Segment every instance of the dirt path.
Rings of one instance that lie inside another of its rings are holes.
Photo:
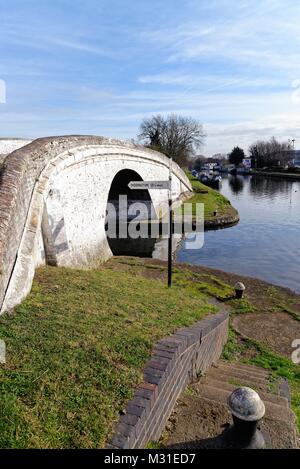
[[[293,350],[292,345],[292,341],[296,339],[300,339],[300,322],[293,319],[289,314],[277,312],[278,313],[253,313],[235,316],[232,320],[232,325],[235,330],[245,337],[254,339],[264,344],[273,351],[290,358]]]

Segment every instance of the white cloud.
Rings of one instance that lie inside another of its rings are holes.
[[[105,134],[122,138],[135,137],[142,118],[158,113],[168,114],[173,112],[195,117],[204,124],[207,135],[206,145],[202,151],[208,155],[221,151],[229,152],[234,145],[239,145],[247,149],[250,143],[259,138],[268,138],[274,135],[278,139],[295,138],[300,144],[300,125],[299,118],[300,104],[292,101],[292,87],[290,92],[275,93],[267,95],[254,94],[250,95],[232,93],[226,94],[205,94],[197,92],[186,95],[182,92],[154,92],[107,93],[101,89],[87,89],[79,90],[79,97],[87,98],[78,109],[64,108],[32,113],[12,112],[0,114],[1,126],[5,135],[13,135],[32,136],[32,132],[25,134],[24,129],[32,127],[32,123],[38,123],[39,135],[54,133],[59,134],[79,132],[86,133]]]
[[[253,78],[236,76],[204,75],[199,76],[199,74],[195,72],[194,74],[171,73],[163,73],[151,75],[145,75],[138,78],[139,83],[147,84],[170,85],[175,85],[192,88],[201,88],[205,87],[205,91],[214,91],[218,89],[230,87],[239,88],[253,88],[266,87],[268,88],[281,86],[283,85],[282,80],[274,78],[262,77]],[[286,83],[286,85],[290,85],[290,83]]]
[[[244,8],[238,14],[233,10],[231,17],[226,10],[220,12],[216,11],[215,19],[211,20],[208,27],[202,18],[193,22],[188,22],[179,26],[171,31],[164,29],[150,32],[143,36],[165,53],[167,62],[179,63],[198,62],[202,60],[225,59],[238,63],[255,66],[262,66],[266,69],[283,69],[287,71],[294,71],[299,70],[299,60],[300,32],[299,28],[300,12],[300,5],[293,2],[276,2],[265,1],[244,3]],[[228,9],[234,5],[229,2]],[[224,12],[224,20],[220,18]]]
[[[204,3],[197,0],[185,0],[184,6],[175,11],[171,1],[161,3],[162,13],[156,22],[142,15],[137,1],[138,15],[132,14],[134,8],[124,11],[120,2],[118,15],[104,16],[104,2],[95,2],[95,9],[90,11],[76,2],[70,14],[60,19],[56,7],[46,6],[43,11],[52,11],[52,17],[36,14],[28,16],[29,22],[16,12],[1,16],[0,39],[6,52],[1,61],[1,73],[10,85],[10,100],[6,106],[1,106],[1,132],[8,135],[35,135],[37,128],[39,135],[54,133],[99,133],[123,137],[135,137],[141,118],[157,113],[179,113],[192,116],[204,123],[208,135],[205,152],[229,151],[235,143],[247,147],[253,140],[274,135],[278,138],[294,137],[300,139],[299,123],[300,99],[300,4],[292,0],[243,0],[239,2],[227,0],[210,0]],[[101,18],[101,26],[95,11]],[[167,14],[170,7],[173,15]],[[113,59],[111,63],[106,58]]]
[[[1,25],[0,36],[3,42],[7,42],[11,45],[26,47],[33,49],[49,51],[59,48],[67,49],[95,55],[102,57],[116,58],[120,56],[117,50],[113,50],[110,48],[100,46],[98,41],[93,41],[93,43],[89,43],[93,38],[88,36],[85,40],[82,39],[83,33],[79,31],[66,30],[63,34],[55,29],[55,24],[51,24],[50,26],[52,30],[49,35],[49,27],[35,26],[16,23],[17,24],[5,25]]]
[[[138,80],[140,83],[149,84],[159,84],[168,85],[172,84],[179,85],[184,85],[197,83],[197,81],[192,75],[188,75],[171,73],[160,73],[162,74],[151,75],[147,75],[139,77]]]
[[[114,51],[108,50],[99,46],[95,46],[78,41],[73,41],[57,38],[53,38],[45,37],[44,40],[46,44],[55,45],[66,48],[72,49],[76,51],[85,52],[89,53],[103,57],[117,57],[117,53]]]
[[[6,102],[6,82],[4,80],[0,79],[0,104],[5,104]]]

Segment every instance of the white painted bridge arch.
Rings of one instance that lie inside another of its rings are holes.
[[[1,277],[2,311],[9,309],[21,301],[31,288],[34,272],[36,267],[47,262],[57,265],[76,267],[88,267],[112,255],[106,238],[105,227],[106,206],[112,182],[117,174],[124,169],[134,171],[144,180],[158,180],[169,179],[169,159],[160,153],[151,151],[142,147],[114,140],[97,137],[61,137],[55,138],[40,139],[7,156],[6,167],[2,176],[2,184],[19,170],[18,177],[13,181],[16,189],[24,193],[24,201],[20,200],[14,191],[15,204],[11,205],[10,217],[16,224],[16,238],[9,242],[9,230],[0,228],[0,240],[5,238],[5,246],[0,260],[3,266],[7,259],[10,264]],[[172,196],[175,201],[191,190],[189,180],[181,169],[174,163],[172,170]],[[149,190],[155,212],[166,210],[166,190]],[[2,186],[0,186],[0,208]]]

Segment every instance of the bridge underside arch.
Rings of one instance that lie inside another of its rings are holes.
[[[110,201],[117,200],[120,195],[126,195],[129,200],[151,201],[151,197],[148,190],[134,190],[129,187],[129,183],[132,181],[143,181],[143,179],[138,172],[131,169],[122,169],[113,178],[109,192],[108,199]]]
[[[131,169],[122,169],[114,177],[111,184],[108,196],[107,205],[108,217],[110,216],[109,209],[110,205],[115,208],[118,218],[122,217],[123,219],[128,220],[135,216],[131,212],[130,207],[134,204],[139,204],[144,207],[144,216],[147,220],[151,215],[155,214],[155,211],[150,194],[148,190],[137,190],[129,188],[129,183],[133,181],[143,181],[143,178],[135,171]],[[120,205],[123,206],[124,213],[120,213]]]
[[[128,225],[138,218],[144,221],[157,218],[155,209],[150,194],[148,190],[136,190],[129,187],[130,181],[143,181],[143,178],[136,171],[128,169],[123,169],[116,174],[111,184],[108,196],[106,215],[106,231],[108,243],[113,255],[128,255],[135,256],[150,257],[153,251],[155,243],[155,238],[147,237],[145,238],[141,236],[133,239],[128,235],[124,238],[124,232],[128,232]]]

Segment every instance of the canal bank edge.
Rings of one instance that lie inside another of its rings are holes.
[[[252,170],[251,175],[256,176],[260,176],[278,178],[291,180],[300,181],[300,174],[298,173],[292,173],[280,172],[268,171]]]
[[[224,228],[228,228],[235,225],[239,222],[240,218],[238,212],[234,207],[230,206],[230,209],[229,209],[227,214],[223,215],[216,215],[215,219],[204,220],[204,227],[205,231],[212,230],[220,229]]]
[[[187,170],[186,173],[192,186],[193,192],[189,198],[185,201],[193,204],[202,203],[204,204],[204,231],[215,230],[230,227],[236,225],[240,219],[238,211],[233,207],[228,199],[217,191],[203,184],[197,179],[192,176]],[[195,211],[193,207],[193,221],[192,223],[194,229],[196,225]]]

